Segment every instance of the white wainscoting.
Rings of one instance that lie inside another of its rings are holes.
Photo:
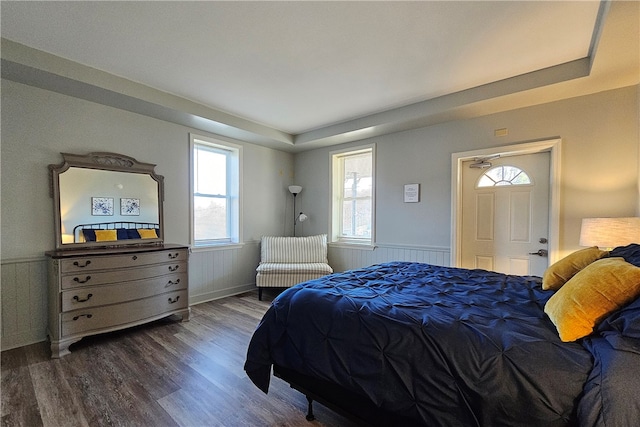
[[[34,259],[3,260],[1,267],[0,295],[1,303],[1,331],[0,350],[6,350],[47,340],[47,278],[48,258],[36,258]],[[255,270],[259,262],[259,242],[249,242],[232,249],[192,252],[189,263],[190,304],[195,304],[255,289]]]
[[[375,248],[365,247],[361,248],[354,245],[347,246],[333,245],[329,245],[329,263],[336,272],[348,270],[385,262],[400,261],[418,262],[444,266],[450,266],[450,248],[427,246],[408,246],[385,244],[376,244]]]
[[[1,301],[1,336],[0,349],[5,350],[47,340],[47,258],[42,258],[2,260],[0,289]],[[195,304],[255,289],[255,271],[260,259],[259,241],[253,241],[232,248],[206,251],[195,251],[191,254],[189,264],[190,304]],[[413,247],[380,244],[374,249],[368,248],[329,246],[329,262],[336,272],[388,261],[408,261],[421,262],[439,265],[449,265],[450,249],[437,247]]]
[[[190,304],[195,304],[255,289],[255,272],[260,260],[259,241],[252,241],[230,249],[194,250],[190,256],[189,271]]]
[[[1,336],[0,349],[5,350],[35,343],[46,340],[47,316],[47,258],[33,258],[2,261],[0,285],[1,305]]]

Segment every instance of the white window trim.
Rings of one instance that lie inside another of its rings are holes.
[[[353,246],[375,248],[375,243],[376,194],[376,143],[371,144],[362,145],[329,152],[329,168],[331,188],[330,193],[329,216],[329,228],[328,232],[329,240],[329,245],[337,247],[351,247]],[[355,154],[359,152],[369,151],[371,149],[372,161],[372,173],[373,177],[372,184],[372,192],[371,201],[372,205],[371,216],[371,237],[359,239],[357,238],[343,238],[339,236],[340,227],[339,222],[340,214],[335,212],[339,209],[334,190],[337,186],[342,186],[342,182],[339,181],[340,177],[335,175],[334,164],[334,156],[349,153]]]
[[[189,221],[190,243],[192,250],[197,251],[235,247],[242,245],[243,239],[242,231],[243,211],[243,147],[220,139],[216,139],[196,134],[189,134],[190,139],[189,148]],[[196,244],[194,233],[194,208],[193,203],[194,185],[194,147],[197,143],[196,140],[200,143],[204,143],[212,147],[228,151],[233,151],[237,152],[238,162],[237,216],[237,220],[231,217],[231,239],[228,240],[212,241],[206,244]]]

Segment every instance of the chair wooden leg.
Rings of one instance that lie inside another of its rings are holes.
[[[262,291],[263,291],[262,287],[259,287],[258,292],[259,301],[262,301]]]

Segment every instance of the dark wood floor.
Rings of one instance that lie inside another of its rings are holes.
[[[1,352],[2,387],[1,392],[1,421],[4,426],[337,426],[354,426],[350,422],[314,402],[315,422],[305,420],[306,398],[277,377],[272,379],[269,395],[265,395],[253,385],[242,369],[250,337],[274,295],[266,292],[261,303],[257,299],[257,293],[253,292],[192,306],[191,321],[182,323],[168,319],[114,333],[85,338],[71,347],[71,354],[61,359],[51,359],[47,342]]]

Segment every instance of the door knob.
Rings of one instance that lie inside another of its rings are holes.
[[[547,257],[548,255],[548,251],[544,249],[540,249],[536,252],[532,252],[528,254],[533,255],[537,255],[543,257]]]

